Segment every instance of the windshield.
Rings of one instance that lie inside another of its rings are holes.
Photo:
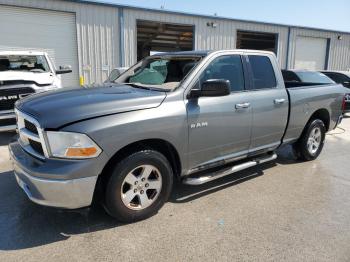
[[[118,78],[115,82],[120,83],[128,83],[133,85],[133,86],[165,91],[171,91],[178,87],[180,83],[192,70],[198,63],[202,57],[175,56],[171,57],[163,57],[150,57],[140,62],[128,70]]]
[[[36,73],[40,73],[49,72],[50,70],[45,56],[43,55],[10,55],[6,56],[2,55],[0,57],[0,71],[26,71]]]
[[[329,84],[336,83],[328,77],[323,74],[318,72],[314,72],[310,71],[311,72],[304,71],[306,72],[295,72],[302,82],[311,83]]]

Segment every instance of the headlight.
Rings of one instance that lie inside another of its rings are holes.
[[[47,131],[47,136],[51,154],[53,157],[66,158],[76,159],[93,158],[98,156],[102,151],[87,135],[79,133],[67,132],[61,132]]]

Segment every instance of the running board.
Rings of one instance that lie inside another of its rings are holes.
[[[271,155],[258,158],[236,165],[229,167],[225,169],[214,172],[208,175],[193,178],[190,177],[183,180],[183,183],[189,185],[200,185],[214,180],[231,174],[257,165],[260,164],[275,160],[278,154],[274,153]]]

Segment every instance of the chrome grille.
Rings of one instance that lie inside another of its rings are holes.
[[[11,126],[16,124],[16,119],[12,117],[3,118],[3,120],[0,116],[0,127],[7,126]]]
[[[17,110],[16,110],[18,133],[19,131],[19,142],[24,150],[30,154],[38,158],[43,159],[48,156],[45,143],[44,135],[42,130],[38,122],[33,118]]]
[[[39,142],[29,139],[28,138],[29,144],[33,149],[34,150],[41,155],[44,155],[43,148],[42,149],[42,144]]]
[[[38,135],[38,131],[36,126],[34,126],[36,125],[32,123],[25,119],[24,120],[24,125],[26,129],[33,133]]]
[[[4,89],[4,88],[1,89],[0,102],[0,109],[1,111],[8,110],[12,110],[14,109],[14,105],[16,101],[26,96],[35,92],[36,91],[32,88],[28,87],[23,87],[19,88],[8,88]]]

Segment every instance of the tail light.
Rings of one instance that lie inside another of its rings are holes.
[[[347,95],[344,95],[342,103],[342,112],[345,112],[346,108],[346,99]]]

